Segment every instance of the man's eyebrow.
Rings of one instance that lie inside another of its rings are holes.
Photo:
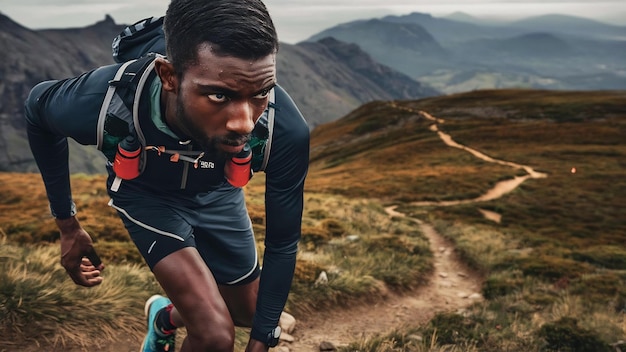
[[[223,86],[207,84],[197,84],[197,87],[201,90],[206,91],[223,93],[228,95],[237,94],[237,92],[233,90]]]
[[[200,90],[208,92],[214,92],[224,94],[230,96],[238,96],[239,92],[223,86],[208,84],[207,85],[203,84],[197,84],[197,86]],[[271,83],[257,91],[253,94],[256,95],[262,93],[263,91],[270,90],[277,86],[277,82],[273,81]]]
[[[262,93],[263,91],[270,90],[276,87],[277,86],[277,82],[273,81],[265,87],[261,89],[257,92],[256,91],[255,95],[258,94]]]

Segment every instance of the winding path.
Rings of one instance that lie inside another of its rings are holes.
[[[428,322],[437,312],[463,310],[475,301],[483,299],[479,293],[483,279],[476,273],[468,269],[456,256],[453,248],[449,242],[436,232],[432,226],[414,218],[409,218],[419,226],[423,234],[429,239],[431,249],[434,254],[434,270],[429,284],[407,295],[401,296],[389,293],[387,299],[374,305],[358,307],[347,310],[342,309],[320,312],[308,317],[300,317],[291,342],[280,342],[279,351],[320,351],[320,343],[325,341],[339,346],[378,334],[389,332],[404,325],[416,325]],[[450,136],[439,129],[438,124],[446,122],[423,111],[417,111],[399,106],[392,101],[391,106],[416,113],[425,118],[434,122],[430,127],[446,145],[466,151],[482,160],[524,170],[528,174],[499,182],[492,188],[477,198],[464,200],[433,202],[412,202],[413,206],[427,206],[431,205],[446,206],[483,202],[496,199],[514,190],[527,180],[547,177],[547,174],[535,171],[532,167],[493,158],[479,151],[457,143]],[[494,212],[480,209],[485,217],[496,222],[500,222],[500,215]],[[405,215],[396,211],[396,206],[390,206],[385,209],[389,216],[405,217]]]
[[[281,342],[282,351],[306,352],[311,351],[320,351],[319,345],[324,341],[329,342],[336,346],[346,345],[362,338],[391,331],[404,325],[417,325],[427,323],[437,312],[462,310],[477,300],[483,299],[479,293],[482,281],[478,274],[469,270],[456,256],[450,243],[435,231],[433,227],[417,219],[409,218],[418,225],[430,242],[430,247],[434,255],[434,269],[429,284],[407,295],[388,294],[387,299],[376,304],[358,307],[347,310],[338,309],[321,312],[305,317],[296,317],[298,321],[293,336],[295,340],[289,343]],[[396,212],[394,205],[385,209],[390,216],[405,217],[402,213]]]
[[[518,164],[513,162],[496,159],[485,154],[479,151],[456,142],[450,135],[443,132],[439,129],[438,124],[446,122],[444,120],[434,117],[428,113],[423,111],[415,111],[405,108],[404,110],[415,112],[427,119],[436,122],[429,128],[438,134],[442,141],[448,146],[460,149],[468,152],[480,159],[484,161],[511,167],[515,169],[522,169],[528,174],[523,176],[517,176],[511,179],[498,182],[492,189],[488,190],[482,195],[473,199],[433,202],[412,202],[411,204],[417,206],[426,206],[430,205],[445,206],[483,202],[497,199],[514,190],[527,180],[532,179],[547,178],[547,174],[535,171],[531,166]],[[483,211],[486,217],[494,216],[489,211]]]

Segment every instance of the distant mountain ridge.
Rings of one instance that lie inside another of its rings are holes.
[[[395,22],[377,19],[354,21],[336,26],[321,32],[311,37],[311,42],[328,37],[332,37],[345,42],[356,44],[378,61],[396,69],[410,76],[414,77],[431,71],[430,67],[446,60],[449,54],[422,25],[417,23]],[[422,65],[415,65],[416,61]]]
[[[111,54],[111,40],[127,26],[118,24],[109,16],[96,24],[82,28],[31,30],[20,25],[0,13],[0,47],[7,49],[0,64],[0,139],[0,171],[37,171],[26,139],[23,112],[23,103],[30,89],[37,83],[45,80],[71,77],[102,65],[114,64]],[[367,54],[354,45],[331,40],[318,43],[304,43],[300,45],[281,44],[278,56],[278,81],[288,89],[312,128],[318,125],[338,118],[366,102],[374,100],[411,99],[440,94],[436,90],[425,86],[404,74],[398,72],[375,61]],[[70,153],[72,172],[104,172],[102,155],[93,148],[80,148],[73,142],[70,146],[78,151]]]
[[[519,28],[532,29],[539,31],[573,35],[595,39],[604,39],[615,40],[617,39],[626,40],[626,26],[620,26],[608,24],[593,20],[584,18],[555,14],[547,14],[512,22],[510,26]]]
[[[486,23],[465,14],[456,14],[447,18],[438,18],[424,13],[413,13],[402,16],[388,16],[375,20],[359,20],[337,25],[310,36],[309,41],[331,36],[358,45],[375,59],[445,93],[453,93],[476,89],[509,88],[566,89],[574,90],[622,89],[626,87],[626,26],[616,26],[571,16],[555,15],[540,16],[505,24]],[[421,35],[411,38],[407,37],[407,30]],[[364,23],[375,23],[375,26],[365,26]],[[378,33],[370,33],[374,27]],[[581,77],[596,77],[591,79]]]
[[[69,77],[79,74],[91,68],[101,65],[113,63],[111,56],[111,39],[125,27],[117,24],[108,16],[102,21],[88,27],[71,30],[50,30],[34,31],[20,25],[0,13],[0,48],[11,48],[3,51],[3,59],[0,63],[0,93],[0,166],[1,171],[35,171],[36,169],[26,137],[25,122],[23,115],[23,103],[32,87],[41,81]],[[93,165],[95,160],[102,165],[102,160],[95,151],[72,153],[70,163],[77,166],[73,171],[95,172],[97,168]]]

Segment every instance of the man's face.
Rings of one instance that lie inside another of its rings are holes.
[[[228,56],[219,56],[214,54],[209,45],[199,47],[198,56],[198,64],[189,67],[182,78],[176,99],[175,117],[168,121],[202,148],[205,152],[231,155],[240,152],[248,140],[256,122],[267,106],[270,90],[276,83],[275,53],[258,60],[246,60]]]

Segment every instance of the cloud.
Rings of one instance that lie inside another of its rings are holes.
[[[610,20],[614,23],[626,25],[626,1],[622,0],[579,1],[573,0],[546,0],[542,1],[516,0],[328,0],[264,0],[279,32],[279,40],[291,43],[303,40],[320,31],[334,25],[359,19],[377,18],[389,15],[400,15],[416,12],[427,13],[438,17],[461,11],[476,17],[493,19],[497,18],[509,20],[550,13],[557,13],[592,18],[600,20]],[[0,7],[2,12],[26,27],[34,29],[60,27],[80,27],[90,25],[101,20],[109,13],[118,24],[130,24],[146,17],[163,15],[170,0],[135,0],[131,1],[111,0],[0,0]]]

